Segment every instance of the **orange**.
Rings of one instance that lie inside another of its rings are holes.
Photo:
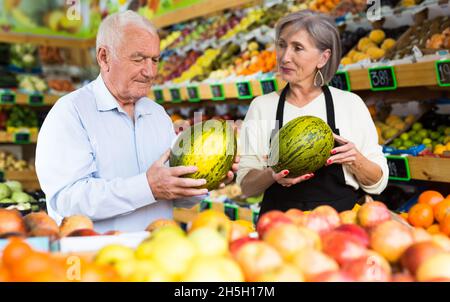
[[[52,269],[53,263],[51,260],[50,255],[44,253],[38,252],[32,252],[22,259],[16,263],[14,265],[11,269],[11,275],[14,281],[24,281],[28,282],[39,277],[38,279],[44,279],[48,279],[48,274]],[[41,277],[46,276],[46,278]]]
[[[427,230],[428,233],[433,235],[434,234],[438,234],[440,232],[440,228],[438,224],[434,224],[427,228]]]
[[[408,215],[408,222],[412,225],[416,227],[421,227],[426,228],[430,227],[433,223],[434,222],[433,209],[429,204],[417,203],[419,204],[416,204],[409,210]]]
[[[8,282],[10,280],[9,275],[9,274],[8,270],[4,267],[0,267],[0,282]]]
[[[434,216],[437,221],[440,222],[449,214],[450,214],[450,199],[445,199],[440,202],[434,207]]]
[[[3,251],[2,261],[4,266],[9,269],[13,266],[19,261],[24,258],[28,255],[33,252],[32,248],[24,241],[19,238],[11,238],[8,244]]]
[[[436,191],[430,190],[428,190],[423,192],[419,195],[418,202],[419,203],[423,203],[431,205],[433,207],[438,203],[444,199],[443,195],[440,193]]]
[[[440,221],[440,231],[445,234],[445,235],[450,236],[450,215],[447,215],[441,223]]]

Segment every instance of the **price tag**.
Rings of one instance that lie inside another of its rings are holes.
[[[223,85],[221,84],[212,84],[214,85],[210,85],[211,90],[212,94],[213,95],[212,100],[216,101],[220,100],[224,100],[225,98]]]
[[[256,225],[258,221],[259,215],[259,211],[252,211],[252,216],[253,224]]]
[[[268,94],[270,93],[278,90],[278,87],[276,79],[264,79],[266,80],[261,80],[260,83],[263,94]]]
[[[153,89],[154,98],[155,96],[155,101],[159,103],[163,103],[164,102],[163,91],[162,89],[155,89],[154,91]]]
[[[30,133],[24,132],[18,132],[14,134],[14,143],[17,144],[29,144],[30,142]]]
[[[198,102],[200,101],[200,97],[199,93],[198,88],[197,86],[189,86],[188,88],[187,86],[187,90],[188,98],[189,102]]]
[[[445,60],[441,61],[436,61],[435,63],[437,78],[439,87],[440,86],[450,86],[450,60]]]
[[[376,91],[391,90],[395,90],[397,87],[397,82],[394,69],[392,66],[387,66],[385,67],[379,67],[369,68],[368,71],[371,86],[371,90]]]
[[[235,221],[233,220],[238,220],[238,208],[236,205],[228,204],[224,204],[224,213],[231,219],[229,220]]]
[[[411,178],[408,159],[405,157],[401,156],[397,156],[389,155],[391,156],[386,156],[389,170],[389,178],[390,180],[394,180],[409,181]]]
[[[337,72],[334,76],[330,82],[330,86],[332,86],[341,90],[347,91],[351,91],[351,88],[349,79],[348,72],[344,71],[342,72]]]
[[[212,208],[212,202],[207,200],[202,200],[200,203],[199,211],[201,212]]]
[[[0,104],[4,104],[8,105],[11,104],[15,104],[15,101],[16,97],[15,93],[11,91],[6,90],[4,91],[0,91]]]
[[[42,106],[44,103],[44,96],[41,94],[30,94],[28,100],[28,104],[34,106]]]
[[[176,88],[173,88],[169,89],[171,95],[172,101],[172,102],[177,103],[182,101],[181,96],[180,89]]]
[[[236,83],[237,90],[238,94],[238,99],[248,99],[253,98],[253,94],[252,90],[251,83],[247,81],[243,82],[240,82]]]

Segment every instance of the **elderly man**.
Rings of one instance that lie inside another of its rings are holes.
[[[197,167],[167,167],[168,152],[175,137],[171,120],[162,107],[146,97],[156,73],[160,54],[159,39],[156,28],[146,19],[131,11],[107,16],[99,27],[96,48],[97,59],[101,72],[97,79],[86,86],[63,97],[56,103],[48,115],[39,134],[36,155],[36,169],[41,186],[46,195],[49,214],[59,222],[62,217],[78,214],[86,215],[94,221],[96,230],[103,232],[109,230],[134,231],[143,230],[154,219],[172,217],[173,201],[190,202],[199,200],[208,190],[198,188],[206,181],[179,177],[196,171]],[[234,176],[231,170],[227,176],[227,182]]]

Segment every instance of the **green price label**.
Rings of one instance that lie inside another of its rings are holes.
[[[351,89],[348,72],[346,71],[342,71],[336,73],[330,82],[330,86],[332,86],[341,90],[347,91],[351,91]]]
[[[201,212],[212,208],[212,202],[207,200],[204,200],[200,202],[200,204],[199,211]]]
[[[444,87],[450,86],[450,60],[443,60],[441,61],[436,61],[435,64],[437,78],[438,84],[439,86]]]
[[[212,84],[214,85],[210,85],[211,90],[212,94],[212,100],[217,101],[224,100],[225,98],[224,92],[224,88],[222,84]]]
[[[224,204],[224,212],[230,219],[231,220],[238,220],[238,217],[239,207],[235,205],[229,204]]]
[[[368,73],[370,81],[371,86],[371,90],[376,91],[393,90],[397,89],[397,82],[394,69],[392,66],[386,66],[384,67],[376,67],[368,69]]]
[[[155,96],[155,101],[159,103],[163,103],[164,102],[164,98],[162,89],[155,89],[154,91],[153,89],[154,98]]]
[[[182,100],[181,96],[180,89],[176,88],[173,88],[169,89],[171,96],[172,102],[177,103],[181,102]]]
[[[0,91],[0,104],[8,105],[12,105],[15,104],[16,100],[16,96],[14,92],[6,90],[4,91]]]
[[[30,94],[28,100],[28,104],[32,106],[42,106],[44,103],[44,96],[41,94]]]
[[[197,86],[190,86],[186,88],[188,89],[187,90],[188,98],[189,102],[199,102],[200,100],[200,96],[199,91]]]
[[[391,180],[410,181],[411,179],[409,164],[407,157],[390,155],[391,156],[386,156],[389,170],[389,179]]]
[[[278,90],[278,85],[276,79],[263,79],[265,80],[260,80],[260,83],[263,94],[268,94],[270,93]]]
[[[29,144],[30,142],[30,133],[24,132],[18,132],[14,134],[14,143],[17,144]]]
[[[248,99],[253,98],[253,93],[251,83],[247,81],[243,82],[240,82],[236,83],[236,86],[238,94],[238,99]]]

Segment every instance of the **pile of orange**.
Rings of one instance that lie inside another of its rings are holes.
[[[421,193],[418,199],[418,203],[413,206],[408,212],[407,219],[410,224],[416,227],[421,227],[427,229],[427,231],[433,234],[440,232],[450,237],[450,195],[444,198],[442,194],[436,191],[428,190]]]
[[[69,256],[59,256],[48,253],[35,251],[22,238],[11,238],[7,246],[3,249],[0,259],[0,282],[6,282],[10,281],[17,282],[52,282],[81,281],[118,281],[117,274],[110,269],[85,260],[80,256],[78,265],[72,260],[68,262]]]
[[[251,64],[246,68],[239,72],[238,71],[238,75],[250,75],[255,73],[260,72],[266,73],[274,70],[276,66],[276,55],[275,51],[269,51],[265,50],[263,51],[257,55],[255,62]]]

